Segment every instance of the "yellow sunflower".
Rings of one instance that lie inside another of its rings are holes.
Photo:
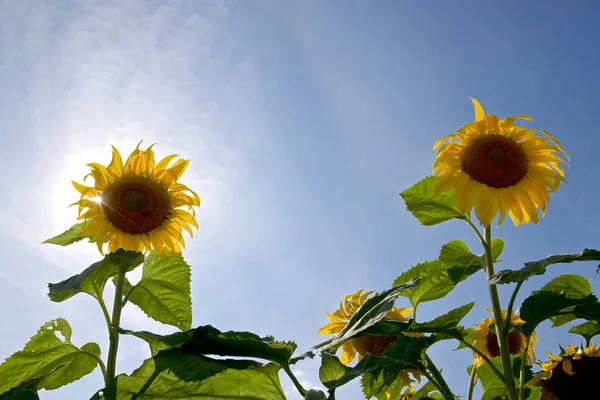
[[[140,143],[124,163],[118,150],[113,146],[112,159],[108,167],[94,162],[88,165],[92,171],[83,180],[92,177],[95,183],[90,187],[73,181],[74,188],[81,194],[80,200],[72,204],[79,206],[79,219],[85,221],[80,235],[86,237],[95,237],[99,251],[104,255],[103,244],[108,243],[108,252],[113,252],[119,249],[147,252],[154,250],[163,258],[167,251],[181,254],[181,246],[186,247],[182,233],[183,228],[192,236],[191,226],[198,228],[193,207],[200,205],[200,198],[196,193],[178,181],[189,164],[189,160],[179,159],[170,164],[178,155],[172,154],[155,163],[152,145],[145,150],[139,149]]]
[[[455,204],[458,210],[469,215],[473,207],[477,217],[483,226],[489,226],[496,215],[500,214],[498,225],[502,223],[507,213],[515,225],[531,222],[539,223],[538,206],[544,216],[550,196],[548,192],[557,190],[561,181],[564,181],[564,171],[560,163],[569,164],[560,157],[561,152],[568,161],[570,159],[559,143],[549,132],[543,130],[529,129],[515,125],[517,119],[533,120],[527,115],[513,116],[502,119],[490,114],[486,114],[477,100],[473,99],[475,114],[475,121],[463,126],[455,132],[438,140],[433,147],[437,152],[433,167],[434,174],[438,177],[435,190],[439,193],[454,189]]]
[[[340,356],[340,361],[344,364],[350,364],[358,354],[358,362],[368,353],[378,356],[382,354],[397,338],[396,336],[383,336],[365,335],[360,337],[350,339],[341,345],[342,352]],[[327,319],[330,321],[319,329],[317,333],[324,334],[337,334],[343,330],[351,317],[356,311],[368,298],[372,291],[362,293],[363,289],[351,294],[345,295],[340,305],[340,308],[332,314],[326,313]],[[384,319],[396,321],[408,321],[407,316],[412,313],[412,308],[400,308],[392,307]],[[400,371],[397,380],[401,380],[405,385],[415,381],[409,375],[410,372],[416,380],[420,380],[420,373],[416,370],[408,369]],[[419,333],[406,333],[407,336],[423,336]]]
[[[595,399],[600,397],[597,392],[597,381],[600,374],[600,350],[596,350],[596,344],[592,344],[588,347],[583,349],[574,347],[570,344],[566,349],[561,351],[561,355],[557,356],[553,356],[550,352],[546,351],[547,355],[551,361],[541,363],[541,371],[537,374],[527,384],[533,386],[542,386],[542,397],[544,400],[587,399]]]
[[[474,337],[475,342],[473,346],[489,358],[498,357],[500,354],[497,336],[494,330],[489,329],[494,322],[494,318],[487,318],[479,324],[475,332]],[[511,321],[511,329],[508,336],[508,346],[510,354],[517,355],[522,355],[526,340],[525,336],[519,331],[515,327],[525,322],[512,310]],[[538,342],[536,333],[534,332],[531,337],[527,353],[526,363],[530,366],[535,359],[534,346]],[[474,364],[477,368],[485,362],[477,353],[474,353]],[[507,310],[502,310],[502,316],[505,321],[507,317]],[[491,312],[493,309],[485,309]]]

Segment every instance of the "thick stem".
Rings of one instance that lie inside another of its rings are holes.
[[[509,350],[508,345],[507,336],[504,331],[504,322],[497,289],[496,285],[488,283],[492,305],[495,329],[499,347],[500,356],[502,361],[503,371],[506,378],[504,382],[508,393],[509,400],[518,400],[518,391],[513,376]],[[485,240],[483,244],[485,252],[486,267],[487,279],[494,274],[493,257],[491,247],[491,227],[488,225],[485,229]]]
[[[433,362],[426,353],[425,355],[425,359],[427,363],[427,366],[430,371],[433,378],[438,384],[438,389],[445,399],[450,400],[456,399],[451,390],[443,377]]]
[[[115,381],[116,371],[116,360],[119,341],[119,334],[115,327],[120,326],[120,321],[123,302],[123,296],[125,277],[125,271],[121,271],[117,277],[116,281],[110,332],[109,339],[109,347],[107,363],[106,384],[107,387]]]
[[[519,399],[523,399],[524,397],[525,381],[524,383],[525,377],[525,371],[526,359],[530,342],[531,336],[527,336],[525,341],[525,345],[521,356],[521,361],[519,381]]]
[[[432,375],[425,371],[420,371],[428,380],[430,382],[435,386],[437,390],[441,393],[445,400],[455,400],[455,399],[451,392],[449,398],[445,393],[444,395],[445,390],[441,384],[441,383],[436,380]]]
[[[472,400],[473,392],[477,379],[477,368],[473,364],[472,369],[470,376],[469,386],[468,391],[467,400]]]
[[[289,366],[285,366],[283,369],[292,381],[294,385],[302,397],[306,396],[307,391],[302,386],[290,369]]]

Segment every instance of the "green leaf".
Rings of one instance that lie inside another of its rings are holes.
[[[588,280],[580,276],[571,274],[566,274],[556,277],[549,282],[540,290],[558,293],[564,293],[569,298],[573,298],[580,299],[592,294],[591,286]],[[575,315],[569,314],[564,314],[549,318],[551,319],[553,327],[561,326],[577,318]]]
[[[413,322],[407,330],[412,332],[435,333],[443,333],[450,334],[454,336],[458,335],[462,335],[460,328],[458,325],[463,318],[470,312],[475,303],[473,302],[454,309],[428,322],[422,323]]]
[[[496,375],[487,363],[483,363],[477,370],[477,375],[483,390],[482,400],[495,400],[501,398],[506,398],[506,390],[503,382]],[[520,357],[516,356],[511,356],[511,362],[513,369],[513,377],[518,386],[521,362]],[[495,357],[490,360],[500,371],[503,371],[501,357]],[[530,366],[526,366],[524,370],[525,383],[533,377]]]
[[[426,261],[410,268],[401,275],[394,281],[393,286],[399,285],[408,282],[413,279],[417,278],[421,278],[419,285],[413,287],[400,294],[409,300],[414,308],[421,302],[435,300],[443,297],[451,291],[455,287],[455,283],[451,280],[447,272],[448,268],[444,263],[438,260]]]
[[[282,366],[287,366],[296,346],[293,342],[275,342],[272,337],[262,338],[255,334],[248,332],[238,332],[232,331],[222,332],[208,324],[185,332],[179,332],[164,336],[144,331],[132,331],[119,329],[119,333],[133,335],[150,343],[153,349],[177,348],[182,352],[189,354],[196,354],[245,357],[258,358],[274,362]]]
[[[584,249],[581,253],[573,254],[552,255],[537,261],[529,262],[525,263],[525,266],[519,270],[502,270],[493,275],[489,280],[490,283],[495,284],[503,284],[515,282],[521,282],[526,280],[535,275],[541,275],[545,273],[546,267],[553,264],[566,263],[570,263],[578,261],[600,261],[600,251],[592,249]]]
[[[129,301],[137,306],[151,318],[162,323],[174,326],[183,331],[191,329],[192,319],[190,284],[191,280],[190,267],[181,256],[172,255],[162,259],[153,251],[144,262],[141,280],[131,289]]]
[[[454,218],[465,219],[465,215],[456,209],[454,201],[454,191],[452,190],[443,193],[435,194],[434,192],[435,184],[438,178],[429,176],[399,194],[404,199],[407,208],[418,220],[422,225],[429,226],[444,222]]]
[[[521,308],[520,317],[526,322],[518,328],[528,337],[542,321],[558,316],[568,314],[577,318],[581,318],[589,320],[600,320],[600,304],[594,295],[589,295],[583,298],[570,298],[566,294],[547,291],[537,291],[523,301]]]
[[[82,240],[88,238],[90,243],[95,243],[95,237],[88,237],[80,235],[84,223],[82,222],[74,225],[64,232],[63,233],[51,238],[44,241],[43,244],[53,244],[63,246],[67,246]]]
[[[503,239],[499,238],[493,238],[491,243],[492,255],[494,262],[500,262],[499,257],[502,253],[504,248],[504,243]]]
[[[433,337],[424,337],[416,338],[400,335],[397,340],[390,345],[383,353],[381,357],[372,356],[371,359],[364,363],[366,357],[358,363],[355,369],[359,369],[363,376],[361,383],[363,392],[367,398],[381,396],[387,391],[397,378],[399,372],[406,369],[412,369],[420,371],[425,371],[424,357],[425,352],[430,345],[434,343],[436,339]]]
[[[189,399],[224,400],[231,399],[248,400],[252,399],[261,400],[286,400],[285,395],[281,387],[278,374],[280,367],[274,364],[263,365],[257,362],[248,360],[216,360],[204,356],[185,353],[178,349],[162,350],[154,357],[145,361],[142,365],[129,376],[122,374],[117,377],[116,400],[129,400],[134,398],[160,400]],[[94,399],[102,399],[105,397],[98,392]],[[107,388],[103,392],[109,392],[115,388]]]
[[[466,243],[460,240],[454,240],[442,246],[438,259],[449,267],[447,270],[447,274],[455,285],[464,280],[471,275],[475,273],[483,268],[483,261],[481,256],[478,256],[472,253]]]
[[[365,301],[353,314],[342,331],[335,335],[310,348],[307,354],[311,352],[319,352],[338,345],[354,337],[383,319],[391,309],[398,297],[403,291],[408,290],[418,285],[420,280],[418,277],[405,283],[397,285],[380,293],[376,294]]]
[[[82,272],[56,284],[48,284],[49,291],[48,295],[52,301],[58,302],[62,302],[79,293],[86,293],[97,299],[101,298],[107,280],[111,277],[117,275],[121,271],[127,272],[133,270],[143,262],[144,258],[142,253],[119,249],[115,252],[107,255],[100,261],[93,264]]]
[[[326,388],[331,389],[338,387],[337,382],[349,372],[352,368],[347,367],[343,364],[340,361],[335,355],[330,354],[326,352],[321,352],[322,359],[321,364],[319,371],[319,376],[320,380]]]
[[[89,343],[83,346],[81,350],[70,342],[71,329],[66,320],[60,318],[44,324],[25,346],[24,349],[13,354],[0,366],[0,394],[30,381],[37,380],[36,389],[54,389],[75,381],[92,372],[96,366],[96,360],[81,351],[88,351],[98,355],[100,350],[97,344]],[[64,340],[60,339],[57,334],[63,335]]]
[[[442,397],[439,397],[443,399],[443,397],[438,391],[437,393],[437,389],[435,386],[431,381],[427,381],[422,387],[413,394],[412,400],[421,400],[424,398],[431,397],[434,395],[438,395]]]
[[[19,386],[15,387],[4,393],[0,394],[0,400],[40,400],[37,391],[37,385],[42,378],[38,378],[25,382],[21,383]]]
[[[600,334],[600,321],[589,321],[582,324],[571,327],[569,330],[570,333],[579,334],[585,338],[586,342],[590,342],[593,337]]]

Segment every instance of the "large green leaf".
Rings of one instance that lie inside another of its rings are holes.
[[[459,325],[460,321],[470,312],[475,303],[473,302],[454,309],[428,322],[420,323],[413,322],[407,330],[412,332],[435,333],[447,334],[453,336],[462,335]]]
[[[477,272],[483,268],[484,264],[482,257],[472,253],[466,243],[459,240],[455,240],[448,243],[443,246],[437,259],[447,265],[447,274],[455,285],[471,275]],[[498,245],[496,250],[498,251]]]
[[[424,354],[428,347],[435,342],[436,337],[422,337],[416,338],[400,335],[397,340],[390,345],[383,353],[381,357],[374,357],[370,362],[370,369],[363,368],[363,376],[361,384],[364,393],[367,398],[374,397],[378,397],[384,395],[397,378],[399,372],[403,370],[409,369],[421,371],[425,371]],[[364,360],[360,361],[355,368],[358,368]]]
[[[518,328],[526,335],[530,335],[540,323],[553,317],[564,315],[569,315],[575,318],[581,318],[589,320],[600,320],[600,304],[594,295],[589,295],[583,298],[571,298],[565,294],[549,291],[537,291],[523,301],[521,308],[520,317],[526,322]]]
[[[600,334],[600,321],[589,321],[582,324],[571,327],[569,330],[570,333],[579,334],[585,338],[586,342],[590,342],[593,337]]]
[[[28,382],[39,380],[35,385],[35,389],[54,389],[75,381],[92,372],[97,364],[96,359],[83,352],[88,352],[100,356],[100,347],[94,343],[88,343],[80,349],[70,342],[71,329],[66,320],[60,318],[44,324],[25,346],[23,350],[17,352],[10,356],[0,367],[0,394]],[[57,334],[62,335],[64,340],[60,339]]]
[[[53,244],[62,246],[66,246],[77,242],[86,238],[88,238],[90,243],[95,242],[95,237],[80,236],[84,222],[74,225],[64,232],[63,233],[51,238],[44,241],[43,244]]]
[[[61,302],[79,293],[86,293],[97,299],[101,298],[107,280],[111,277],[118,274],[122,271],[127,272],[133,270],[143,262],[144,258],[142,253],[120,249],[115,252],[107,255],[100,261],[93,264],[82,272],[56,284],[48,284],[49,291],[48,295],[52,301]]]
[[[405,283],[397,285],[389,289],[375,295],[365,301],[353,314],[342,331],[335,335],[310,348],[308,352],[302,356],[311,356],[310,353],[316,353],[338,345],[354,337],[383,319],[391,309],[398,297],[402,292],[410,289],[418,285],[420,280],[419,278],[414,278]]]
[[[182,353],[195,354],[257,358],[274,362],[282,366],[287,366],[296,346],[293,342],[275,342],[272,337],[262,338],[250,332],[238,332],[232,331],[222,332],[208,324],[185,332],[179,332],[169,335],[163,336],[144,331],[131,331],[119,329],[120,333],[133,335],[146,341],[151,344],[151,349],[158,350],[173,348],[178,348]]]
[[[451,291],[455,285],[449,277],[447,272],[448,268],[446,264],[438,260],[432,261],[425,261],[414,266],[403,273],[393,282],[393,286],[403,284],[415,278],[421,278],[420,284],[402,292],[401,296],[406,297],[411,303],[414,309],[420,302],[435,300],[443,297]]]
[[[564,294],[570,298],[580,299],[592,294],[591,286],[588,280],[578,275],[566,274],[554,278],[544,286],[543,286],[541,290]],[[572,314],[562,314],[550,318],[553,327],[561,326],[579,317]]]
[[[507,398],[504,382],[500,380],[487,363],[483,363],[477,370],[477,376],[483,389],[482,400],[498,400]],[[511,356],[511,362],[513,370],[513,378],[518,386],[518,379],[519,381],[521,361],[519,356]],[[503,371],[501,357],[495,357],[490,360],[498,370]],[[533,376],[531,370],[531,366],[525,366],[524,373],[525,382],[529,381]],[[526,399],[530,398],[531,389],[526,387],[525,394]]]
[[[21,383],[19,386],[15,387],[4,393],[0,394],[0,400],[39,400],[37,388],[38,383],[43,378],[38,378],[25,382]]]
[[[185,353],[178,349],[162,350],[154,357],[145,361],[142,365],[129,376],[122,374],[117,377],[116,400],[147,399],[157,400],[192,399],[215,400],[286,400],[278,375],[280,367],[274,364],[263,365],[257,362],[248,360],[218,360],[199,355]],[[104,399],[104,395],[99,392],[92,399]],[[104,389],[104,393],[113,391],[114,387]]]
[[[521,282],[526,280],[535,275],[541,275],[545,273],[546,267],[553,264],[566,263],[570,263],[578,261],[600,261],[600,251],[592,249],[584,249],[581,253],[556,255],[549,256],[537,261],[527,262],[524,267],[518,270],[503,270],[498,272],[491,277],[489,282],[493,284],[503,284],[515,282]]]
[[[454,199],[454,194],[453,190],[437,194],[434,193],[435,183],[438,178],[430,176],[420,181],[408,189],[400,193],[406,204],[407,209],[415,216],[422,225],[429,226],[444,222],[454,218],[465,219],[465,215],[456,209]]]
[[[181,256],[173,255],[161,258],[153,251],[145,260],[142,270],[142,279],[130,290],[129,301],[137,306],[151,318],[162,323],[174,326],[183,331],[191,329],[192,319],[190,284],[191,278],[190,267]]]
[[[435,398],[444,399],[442,395],[436,390],[438,390],[435,386],[431,381],[427,381],[422,387],[413,394],[412,400],[421,400],[425,398]]]
[[[319,371],[319,377],[321,382],[326,388],[331,389],[338,387],[338,381],[341,379],[353,369],[341,363],[339,359],[335,355],[325,352],[321,352],[321,358],[322,356],[321,365]]]

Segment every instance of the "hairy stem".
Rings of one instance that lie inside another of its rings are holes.
[[[467,400],[472,400],[473,392],[477,379],[477,369],[474,364],[470,375],[470,378],[468,390]]]
[[[505,325],[504,329],[505,335],[508,335],[510,330],[512,313],[517,294],[523,283],[523,281],[521,281],[517,283],[510,299],[507,311],[507,317],[505,321]]]
[[[294,385],[302,397],[306,396],[307,391],[302,386],[290,369],[289,366],[284,366],[283,368],[286,373],[292,381]]]
[[[125,272],[123,269],[118,275],[116,281],[110,332],[109,339],[109,347],[107,363],[106,379],[105,379],[107,387],[115,381],[116,371],[116,362],[119,340],[119,334],[115,327],[120,326],[120,321],[123,302],[123,296],[125,277]],[[111,398],[113,393],[111,390]]]
[[[438,385],[438,389],[445,399],[450,400],[456,399],[451,390],[443,377],[433,362],[426,353],[425,355],[425,359],[427,363],[427,366],[431,373],[432,378],[434,378]]]
[[[504,374],[508,378],[504,380],[508,394],[509,400],[518,400],[518,393],[513,375],[507,338],[504,329],[504,321],[500,304],[499,297],[496,285],[488,283],[492,305],[494,318],[494,322]],[[485,229],[485,239],[483,243],[485,253],[486,267],[486,271],[488,279],[494,274],[493,257],[491,247],[491,227],[488,225]]]

